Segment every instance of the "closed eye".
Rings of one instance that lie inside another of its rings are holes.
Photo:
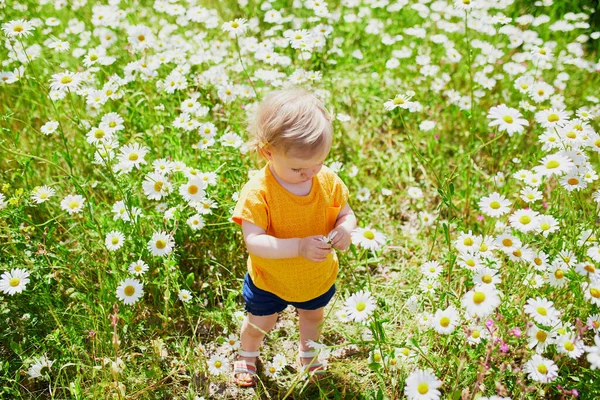
[[[299,173],[301,172],[301,169],[292,169],[292,171]]]

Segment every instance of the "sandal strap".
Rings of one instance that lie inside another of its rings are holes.
[[[243,357],[257,357],[261,354],[260,353],[259,351],[251,352],[245,351],[241,349],[239,349],[238,352],[239,355]]]
[[[299,350],[299,356],[302,358],[313,358],[318,355],[318,350],[306,351]]]
[[[241,373],[248,373],[252,375],[256,375],[256,366],[254,362],[250,362],[243,360],[239,360],[234,362],[234,374]]]

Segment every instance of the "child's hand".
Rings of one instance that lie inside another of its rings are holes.
[[[346,250],[349,248],[351,241],[351,236],[344,227],[340,225],[334,229],[330,232],[329,237],[332,238],[331,243],[334,248],[341,250]]]
[[[298,251],[299,256],[301,256],[311,261],[316,262],[320,262],[325,261],[328,255],[331,251],[331,245],[323,241],[323,236],[319,235],[306,237],[301,239],[299,244]]]

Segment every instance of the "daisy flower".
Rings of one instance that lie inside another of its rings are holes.
[[[49,135],[53,133],[58,129],[59,125],[60,124],[56,121],[52,120],[47,122],[42,126],[41,125],[40,130],[44,135]]]
[[[528,373],[528,377],[533,380],[539,382],[544,383],[548,383],[554,381],[558,375],[558,368],[552,360],[547,359],[537,354],[527,361],[524,367],[524,371]]]
[[[119,284],[116,290],[116,295],[118,299],[122,301],[127,305],[131,305],[138,301],[143,295],[143,287],[142,283],[138,280],[134,278],[127,278]]]
[[[409,187],[407,190],[407,192],[408,196],[414,199],[423,198],[424,196],[423,192],[420,188],[416,187]]]
[[[546,277],[550,285],[555,288],[559,288],[564,287],[568,280],[565,275],[567,271],[564,268],[564,264],[559,262],[552,262],[546,273]]]
[[[526,233],[530,231],[535,230],[538,226],[538,213],[530,209],[522,209],[514,212],[509,218],[510,224],[516,229],[522,232]]]
[[[36,203],[38,204],[42,203],[46,201],[51,197],[55,195],[55,190],[45,185],[43,186],[38,186],[34,188],[31,195],[31,199]]]
[[[195,231],[198,230],[202,229],[205,225],[205,223],[203,218],[200,214],[196,214],[188,218],[186,222],[191,229]]]
[[[128,268],[129,272],[135,275],[143,275],[147,270],[148,272],[149,266],[142,260],[140,259],[135,262],[131,263]]]
[[[123,246],[125,239],[125,238],[124,234],[119,231],[112,231],[108,233],[107,232],[105,239],[105,244],[108,250],[113,251],[117,250]]]
[[[490,315],[500,304],[500,299],[495,288],[487,285],[478,285],[464,295],[461,301],[462,306],[471,317],[480,318],[484,318]]]
[[[600,262],[600,246],[596,245],[591,247],[586,250],[586,255],[596,262]]]
[[[494,192],[488,196],[482,197],[479,202],[479,206],[482,212],[487,215],[491,217],[499,217],[509,212],[510,211],[511,203],[507,198],[501,195],[496,192]]]
[[[442,382],[435,376],[431,370],[425,370],[417,369],[408,376],[405,383],[404,393],[409,400],[438,400],[441,394],[438,388],[442,386]]]
[[[474,345],[479,344],[482,339],[489,339],[489,331],[485,327],[481,326],[470,326],[467,331],[467,343]]]
[[[217,203],[213,200],[208,198],[204,198],[198,201],[193,201],[188,204],[193,207],[194,207],[199,214],[203,215],[207,215],[212,213],[212,209],[217,207]]]
[[[546,299],[539,297],[534,298],[529,298],[524,308],[525,313],[534,319],[534,321],[542,325],[546,326],[550,326],[554,325],[560,316],[560,312],[554,308],[553,302]]]
[[[346,301],[344,305],[350,319],[357,322],[361,322],[367,319],[376,308],[376,303],[375,301],[369,292],[359,291],[349,297]]]
[[[85,200],[81,195],[68,195],[60,202],[61,209],[65,210],[70,214],[78,213],[82,211]]]
[[[600,307],[600,280],[596,279],[591,279],[589,283],[584,281],[581,285],[584,292],[584,296],[587,301]]]
[[[410,100],[415,93],[408,93],[406,94],[398,94],[393,98],[384,103],[385,110],[390,111],[396,108],[408,109],[411,104]]]
[[[496,285],[501,283],[501,279],[497,270],[487,267],[481,267],[477,268],[473,276],[473,282],[477,285],[489,285],[494,287]]]
[[[172,236],[163,231],[153,233],[151,240],[148,242],[147,247],[150,252],[155,256],[163,256],[167,255],[171,253],[174,247],[174,241]]]
[[[33,364],[30,367],[27,373],[29,375],[29,379],[33,379],[38,378],[46,379],[54,362],[53,360],[49,360],[45,354],[39,358],[35,360]]]
[[[223,356],[218,354],[214,354],[208,361],[208,369],[210,374],[215,375],[219,375],[227,373],[229,370],[229,363],[227,359]]]
[[[21,293],[25,290],[26,286],[29,282],[29,273],[26,269],[16,268],[10,271],[4,272],[0,278],[0,291],[6,294],[11,296],[17,293]]]
[[[433,317],[431,325],[436,332],[440,334],[449,334],[453,332],[456,327],[460,322],[460,319],[458,311],[454,306],[450,305],[447,309],[444,310],[438,309]]]
[[[525,126],[529,125],[528,121],[522,118],[521,113],[516,109],[507,107],[504,103],[500,105],[493,107],[489,110],[488,118],[493,119],[488,125],[489,127],[497,126],[500,132],[506,131],[510,137],[515,133],[519,133],[523,132]]]
[[[531,203],[542,199],[542,192],[534,188],[530,187],[526,187],[520,190],[520,198],[527,203]]]
[[[497,236],[494,242],[500,250],[507,254],[511,253],[517,248],[521,246],[521,242],[519,238],[507,233],[505,233]]]
[[[225,32],[229,32],[232,37],[236,35],[239,36],[243,35],[246,31],[248,27],[247,24],[247,20],[242,18],[238,18],[233,21],[225,22],[222,26],[222,30]]]
[[[420,269],[423,274],[428,278],[433,279],[435,279],[441,274],[443,267],[439,262],[435,261],[427,261],[422,265]]]
[[[569,117],[567,112],[563,110],[559,110],[552,108],[551,109],[539,111],[535,115],[536,122],[542,125],[542,127],[547,128],[560,127],[567,123]]]
[[[477,249],[477,235],[472,234],[471,230],[468,232],[460,232],[458,237],[455,242],[455,246],[459,252],[464,252],[473,251],[474,253]]]
[[[537,226],[535,230],[537,233],[541,233],[545,237],[547,237],[549,233],[555,232],[559,230],[559,224],[557,220],[553,216],[549,215],[542,215],[538,217]]]
[[[172,184],[169,182],[167,177],[161,173],[152,172],[147,174],[145,179],[142,185],[145,195],[151,200],[159,200],[167,196],[171,192],[172,188]]]
[[[569,357],[575,359],[579,358],[583,354],[584,350],[584,344],[581,338],[576,337],[574,333],[570,333],[559,336],[556,341],[556,350],[560,353],[565,354]]]
[[[151,48],[155,43],[155,37],[150,28],[146,26],[142,25],[137,25],[135,26],[131,26],[128,30],[128,41],[134,50],[142,50],[147,48]]]
[[[370,250],[377,251],[386,243],[386,237],[381,233],[369,227],[364,228],[356,228],[351,234],[352,243],[357,246],[365,248]]]
[[[586,351],[588,352],[587,357],[588,363],[589,361],[591,370],[600,369],[600,336],[596,335],[594,338],[595,346],[586,347]]]
[[[35,28],[31,22],[21,19],[19,20],[15,20],[7,22],[2,25],[2,29],[7,37],[11,38],[16,37],[25,37],[33,34],[31,33]]]
[[[118,162],[125,165],[129,168],[138,168],[139,170],[141,164],[146,164],[145,156],[149,150],[146,146],[141,145],[136,143],[125,145],[119,149],[121,154],[118,157]]]
[[[66,71],[61,73],[53,74],[50,83],[50,89],[54,91],[70,91],[75,92],[79,87],[82,81],[80,73],[75,73],[68,71]]]
[[[538,354],[542,354],[551,343],[552,345],[555,341],[555,333],[538,327],[534,323],[527,329],[528,339],[528,347],[535,350]]]
[[[276,365],[272,362],[268,362],[265,366],[263,371],[264,371],[266,377],[273,378],[277,377],[278,374],[280,370],[278,370]]]
[[[180,186],[179,191],[180,195],[188,202],[198,202],[202,200],[205,196],[205,192],[206,182],[199,178],[191,179],[186,183]]]
[[[193,297],[190,291],[185,289],[181,289],[178,294],[178,298],[183,302],[185,303],[189,302],[192,298]]]

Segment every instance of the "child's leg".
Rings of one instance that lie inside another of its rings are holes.
[[[258,316],[248,313],[246,319],[243,324],[240,337],[241,349],[247,352],[253,352],[258,351],[264,337],[265,333],[270,331],[276,323],[278,315],[277,313],[265,316]],[[239,357],[247,361],[254,361],[254,358],[250,357]]]
[[[313,350],[305,344],[309,339],[318,342],[318,340],[324,318],[324,306],[315,310],[309,310],[297,309],[299,316],[300,349],[302,351],[309,351]],[[311,358],[302,360],[303,366],[311,362]]]

